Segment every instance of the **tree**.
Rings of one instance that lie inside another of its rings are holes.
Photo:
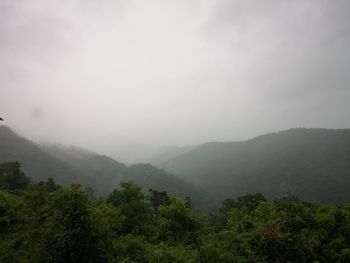
[[[177,198],[173,197],[171,201],[170,205],[164,206],[160,206],[160,225],[161,237],[166,240],[173,242],[184,242],[182,241],[190,242],[194,242],[196,238],[195,234],[198,228],[198,223],[189,208],[187,208],[184,202]]]
[[[117,189],[112,192],[107,199],[107,202],[118,208],[125,217],[126,218],[121,226],[120,232],[124,234],[127,233],[139,234],[143,234],[147,231],[148,227],[152,220],[152,216],[151,209],[149,204],[145,202],[145,198],[141,191],[141,187],[131,182],[122,182],[120,185],[121,189],[119,190]]]
[[[237,198],[237,202],[236,207],[240,208],[244,208],[248,210],[249,211],[251,211],[258,207],[260,204],[261,203],[266,202],[266,198],[261,193],[258,193],[254,194],[248,194]]]
[[[28,177],[21,171],[20,166],[21,166],[19,162],[8,162],[0,164],[0,188],[4,189],[13,190],[24,189],[28,187],[30,183],[30,178]]]
[[[111,247],[112,247],[111,235],[108,231],[108,227],[99,223],[99,219],[94,211],[89,198],[87,194],[81,190],[79,186],[74,185],[70,188],[57,191],[52,207],[54,214],[49,222],[50,226],[46,239],[47,244],[46,249],[46,261],[49,262],[75,263],[80,262],[113,262]]]
[[[162,192],[156,190],[150,189],[149,188],[149,193],[150,191],[151,195],[149,198],[151,202],[151,204],[154,208],[158,210],[158,209],[161,205],[165,206],[170,204],[170,198],[166,191],[162,191]]]
[[[46,188],[48,192],[52,192],[56,191],[59,187],[58,184],[57,186],[53,178],[48,178],[47,182],[46,183]]]

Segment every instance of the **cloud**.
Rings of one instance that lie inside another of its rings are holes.
[[[45,139],[82,146],[104,153],[110,153],[121,156],[123,151],[121,145],[133,145],[137,142],[155,146],[163,144],[194,144],[212,140],[235,140],[248,138],[263,133],[297,126],[338,128],[350,126],[347,114],[350,96],[348,67],[350,63],[348,47],[350,43],[349,1],[344,0],[300,1],[232,1],[226,0],[214,1],[100,1],[92,0],[84,1],[4,0],[0,4],[0,112],[8,120],[8,124],[33,139]],[[33,122],[33,109],[40,109],[43,113],[40,122]]]

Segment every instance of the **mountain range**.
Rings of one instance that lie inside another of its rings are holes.
[[[162,147],[153,157],[150,165],[146,163],[126,165],[109,157],[76,147],[56,144],[41,145],[26,139],[5,126],[0,126],[0,162],[15,161],[20,162],[25,173],[35,181],[42,181],[52,177],[58,184],[67,185],[78,182],[86,188],[92,188],[98,196],[104,196],[116,189],[121,181],[133,181],[143,187],[145,193],[150,188],[158,190],[166,190],[171,194],[183,197],[190,196],[196,208],[209,209],[216,207],[224,198],[233,198],[246,194],[259,192],[265,195],[268,200],[272,200],[276,197],[290,192],[303,200],[342,204],[350,201],[350,129],[306,129],[300,128],[262,135],[246,141],[234,142],[211,142],[199,145],[181,147],[171,146]]]
[[[327,129],[307,129],[299,128],[263,135],[246,141],[236,142],[212,142],[189,148],[168,148],[168,152],[163,152],[159,158],[155,156],[153,163],[169,172],[184,178],[209,194],[214,203],[218,202],[227,197],[235,197],[249,193],[261,192],[270,200],[289,191],[304,200],[315,200],[324,203],[344,203],[350,201],[350,129],[331,130]]]
[[[205,199],[193,186],[184,180],[164,171],[150,164],[136,164],[128,166],[109,157],[76,147],[56,144],[51,144],[41,145],[22,137],[6,126],[0,126],[0,163],[4,162],[17,161],[21,163],[22,168],[26,175],[31,177],[33,181],[44,181],[52,177],[58,184],[67,185],[74,183],[80,183],[83,187],[92,189],[97,196],[104,196],[113,191],[123,181],[132,181],[142,187],[145,193],[151,188],[161,191],[166,190],[170,194],[179,196],[184,198],[189,196],[197,207],[201,205]]]

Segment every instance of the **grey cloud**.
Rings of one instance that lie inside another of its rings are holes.
[[[282,100],[283,95],[288,100],[303,93],[307,95],[312,93],[332,91],[332,93],[348,89],[349,77],[345,70],[350,66],[348,49],[350,32],[348,14],[350,10],[350,5],[348,1],[259,1],[223,1],[218,6],[211,19],[208,23],[209,33],[220,32],[226,40],[228,35],[238,34],[239,39],[231,42],[233,48],[237,45],[241,47],[242,52],[248,52],[255,49],[256,54],[251,62],[250,71],[251,86],[259,93],[259,89],[270,98]],[[215,35],[220,39],[220,34]]]
[[[315,127],[342,128],[350,126],[348,115],[350,101],[349,48],[350,32],[350,2],[345,0],[275,1],[246,0],[194,1],[99,1],[93,0],[83,1],[5,0],[0,3],[0,112],[10,126],[34,140],[49,140],[85,147],[123,159],[132,159],[133,151],[137,157],[163,144],[195,144],[207,141],[234,140],[245,139],[262,133],[294,127]]]

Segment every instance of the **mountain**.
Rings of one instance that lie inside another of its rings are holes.
[[[151,158],[151,163],[157,166],[160,166],[165,163],[169,162],[173,159],[195,148],[197,146],[181,146],[183,147],[174,146],[166,145],[168,146],[163,146],[156,150]]]
[[[25,172],[27,176],[29,176],[36,181],[43,181],[50,177],[55,179],[59,183],[65,185],[75,182],[79,182],[85,185],[93,185],[94,181],[87,177],[82,172],[66,163],[50,155],[41,149],[39,145],[20,136],[6,126],[0,126],[0,163],[5,162],[17,161],[22,164],[22,168]]]
[[[350,201],[350,129],[339,130],[317,129],[305,129],[299,128],[260,136],[247,141],[237,142],[217,142],[205,143],[161,163],[155,161],[154,163],[171,173],[181,176],[201,188],[206,190],[210,194],[212,202],[216,203],[227,197],[236,197],[248,193],[261,192],[270,200],[289,191],[304,200],[315,200],[325,203],[344,203]]]
[[[182,197],[190,196],[193,200],[194,203],[203,207],[205,198],[198,190],[185,180],[168,173],[163,170],[149,164],[142,163],[128,166],[122,163],[116,161],[106,156],[99,155],[90,151],[72,146],[68,146],[56,144],[49,145],[42,145],[40,146],[44,151],[66,163],[82,172],[90,178],[98,178],[93,187],[103,193],[108,193],[114,190],[121,181],[132,181],[142,186],[145,191],[151,188],[159,190],[166,190],[170,193]]]
[[[46,180],[51,177],[59,184],[68,185],[72,183],[79,183],[86,187],[90,187],[99,195],[105,195],[116,189],[121,181],[132,181],[142,186],[145,193],[150,188],[167,191],[171,194],[183,197],[190,196],[195,205],[202,206],[203,198],[199,192],[190,184],[183,179],[181,179],[149,164],[139,164],[127,166],[106,156],[96,154],[96,153],[72,146],[66,146],[57,144],[45,145],[39,145],[20,136],[6,126],[0,126],[0,163],[12,161],[17,161],[21,163],[23,171],[35,181],[41,181]]]
[[[147,164],[137,164],[128,166],[111,158],[80,148],[55,144],[49,145],[40,145],[30,141],[18,135],[6,126],[0,126],[0,162],[13,161],[19,161],[25,173],[36,181],[45,180],[50,177],[60,184],[67,185],[77,182],[81,183],[84,187],[90,187],[99,195],[105,195],[112,191],[122,181],[133,181],[142,186],[145,192],[150,188],[164,190],[181,197],[190,196],[196,206],[202,208],[215,206],[226,197],[235,197],[249,193],[261,192],[270,200],[287,192],[294,194],[305,200],[315,200],[325,203],[332,203],[341,204],[350,201],[350,130],[302,129],[295,129],[263,135],[246,141],[236,142],[216,142],[206,143],[198,146],[178,147],[164,147],[154,156],[153,163],[160,168]]]

